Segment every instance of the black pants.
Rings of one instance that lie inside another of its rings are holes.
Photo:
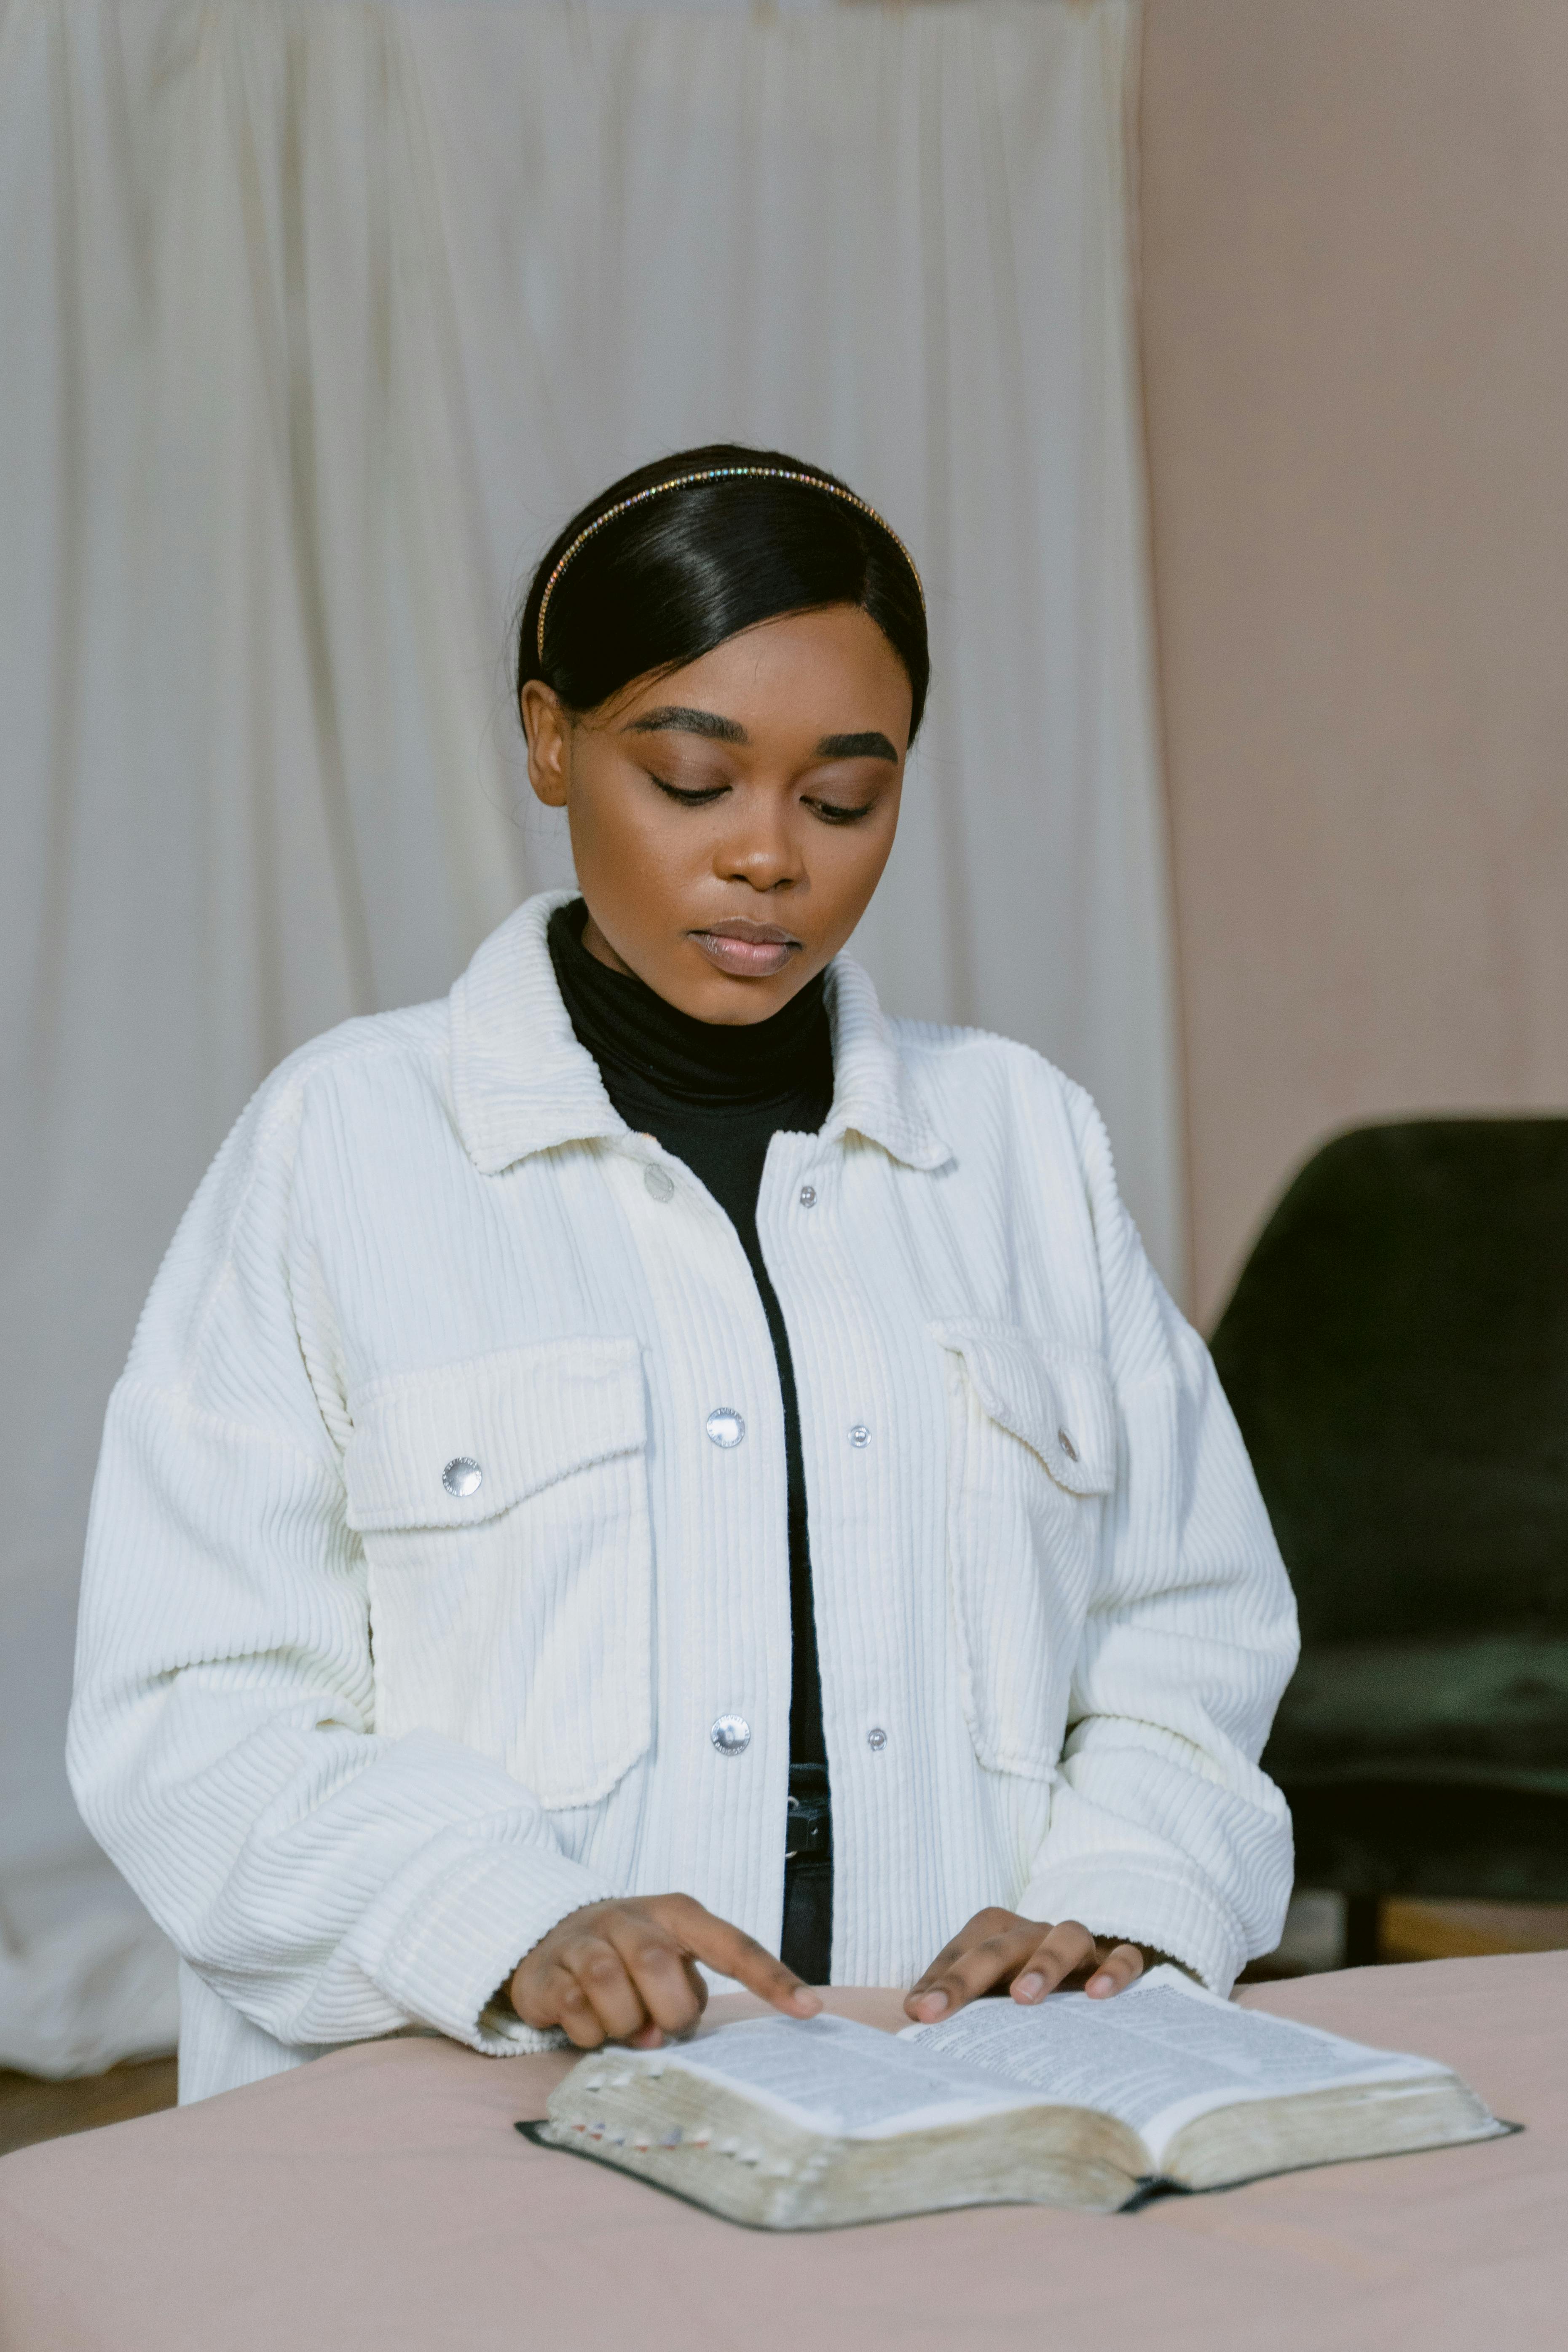
[[[795,1765],[791,1766],[781,1958],[808,1985],[826,1985],[830,1978],[832,1935],[832,1867],[831,1817],[827,1774],[825,1766]]]

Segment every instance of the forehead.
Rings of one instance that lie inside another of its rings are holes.
[[[667,706],[679,706],[732,721],[754,741],[761,733],[820,736],[880,730],[901,749],[908,738],[912,690],[901,662],[878,624],[856,606],[838,605],[778,617],[740,633],[690,663],[636,682],[605,716],[620,730]]]

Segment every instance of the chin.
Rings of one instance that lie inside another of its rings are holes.
[[[700,1000],[687,1003],[681,1008],[689,1011],[694,1017],[715,1025],[747,1025],[761,1022],[781,1009],[795,990],[782,990],[770,983],[735,980],[715,974],[712,985],[698,992]]]

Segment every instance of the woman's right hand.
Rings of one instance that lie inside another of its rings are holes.
[[[520,2019],[534,2028],[561,2027],[578,2048],[592,2050],[611,2040],[649,2049],[694,2027],[706,2005],[707,1990],[698,1962],[738,1981],[787,2016],[805,2019],[822,2009],[819,1998],[755,1940],[683,1894],[592,1903],[565,1916],[522,1958],[510,1982],[510,2003]]]

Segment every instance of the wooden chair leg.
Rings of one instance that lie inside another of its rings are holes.
[[[1352,1895],[1346,1900],[1345,1942],[1342,1966],[1349,1968],[1376,1965],[1381,1958],[1381,1897]]]

